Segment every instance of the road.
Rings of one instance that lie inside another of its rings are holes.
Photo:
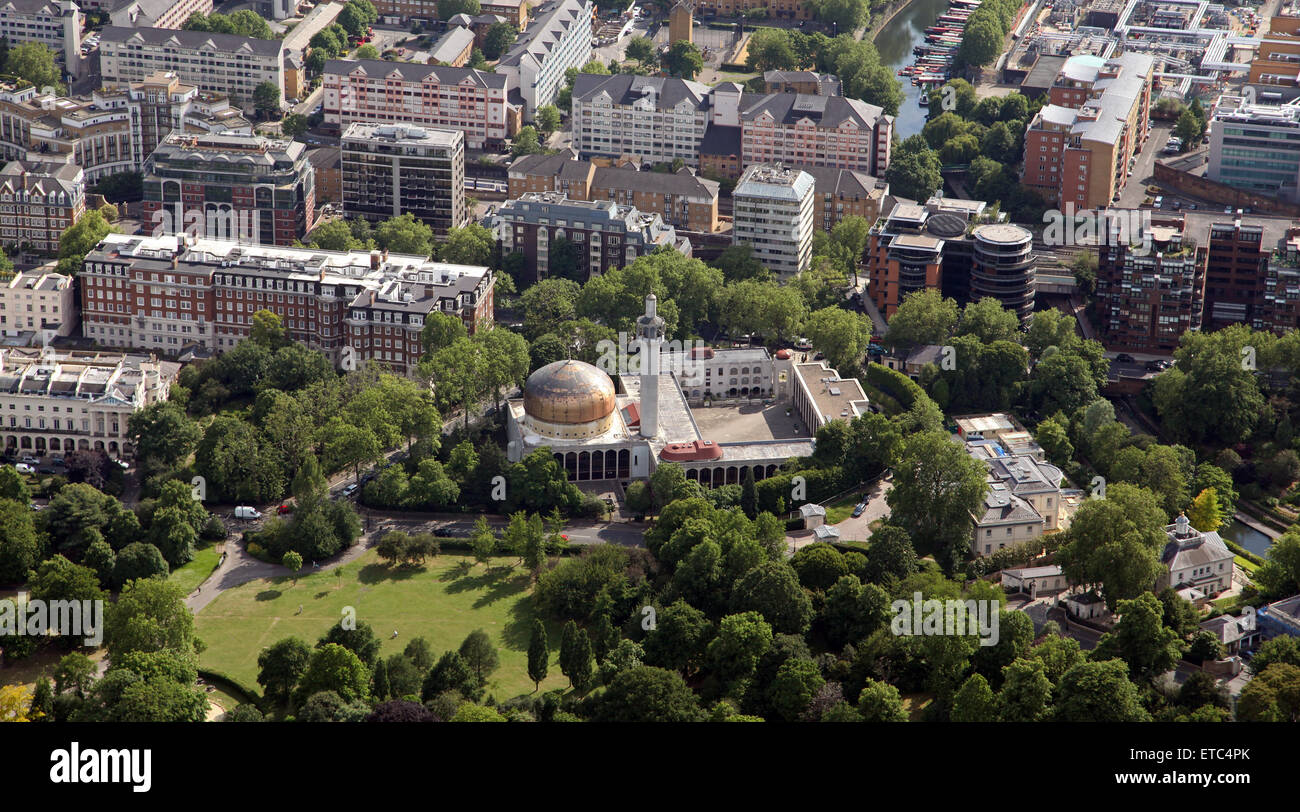
[[[1152,128],[1135,164],[1132,177],[1128,178],[1125,188],[1121,194],[1119,205],[1123,208],[1139,208],[1147,195],[1146,186],[1154,182],[1154,165],[1170,135],[1173,125],[1169,122],[1151,120]]]

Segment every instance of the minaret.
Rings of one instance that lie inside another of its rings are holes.
[[[645,315],[638,318],[636,328],[639,346],[641,382],[640,387],[640,434],[646,438],[654,438],[658,431],[660,353],[664,335],[664,320],[657,316],[657,297],[652,293],[645,298]]]

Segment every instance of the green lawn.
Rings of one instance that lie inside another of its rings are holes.
[[[194,591],[212,572],[216,567],[220,556],[216,544],[212,544],[196,550],[194,559],[171,573],[168,580],[181,587],[186,595]]]
[[[421,570],[390,569],[380,562],[374,550],[338,570],[318,572],[298,579],[296,584],[288,577],[252,582],[226,591],[196,616],[196,632],[208,646],[200,658],[201,666],[225,673],[256,689],[257,657],[261,650],[286,637],[298,637],[313,645],[342,615],[344,607],[354,607],[358,622],[368,622],[383,641],[382,658],[401,651],[412,638],[424,636],[436,654],[458,647],[469,633],[480,627],[489,633],[499,650],[500,664],[487,689],[501,701],[535,689],[527,674],[527,645],[534,616],[528,578],[520,570],[508,568],[518,562],[515,558],[496,558],[491,572],[459,555],[438,556]],[[544,689],[567,687],[567,680],[559,673],[558,654],[561,626],[548,621],[547,630],[552,656]]]
[[[826,510],[825,524],[833,525],[850,518],[854,508],[862,499],[862,495],[856,493],[825,506]]]

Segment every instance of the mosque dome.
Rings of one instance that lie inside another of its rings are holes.
[[[609,376],[593,365],[572,359],[553,362],[533,372],[526,381],[524,393],[524,409],[530,423],[542,433],[554,436],[590,436],[587,431],[571,431],[562,428],[586,426],[594,430],[601,430],[608,425],[617,406],[615,388]],[[545,430],[550,427],[557,428],[559,432]]]

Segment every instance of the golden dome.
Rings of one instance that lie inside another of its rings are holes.
[[[610,377],[593,365],[575,360],[561,360],[547,365],[533,372],[526,382],[524,394],[524,407],[527,415],[537,420],[555,424],[582,424],[603,420],[611,415],[616,407],[615,389]]]

